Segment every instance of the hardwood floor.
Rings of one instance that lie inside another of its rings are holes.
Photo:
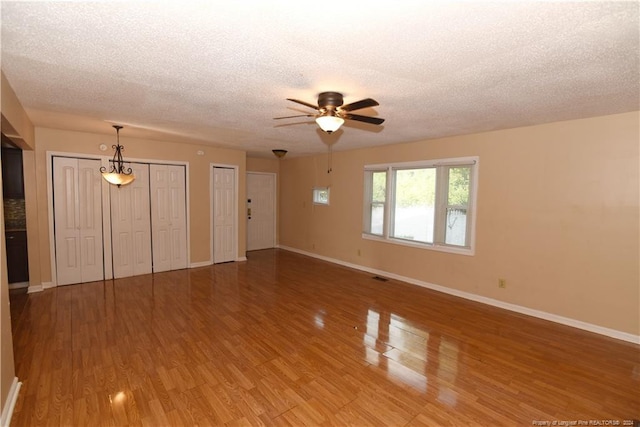
[[[118,280],[60,287],[29,295],[13,295],[11,304],[17,376],[23,383],[11,426],[63,425],[70,426],[133,425],[153,426],[264,425],[389,425],[396,426],[487,425],[529,426],[548,421],[586,423],[581,425],[625,425],[625,420],[640,419],[640,347],[620,341],[449,296],[396,281],[380,282],[367,274],[282,250],[250,251],[248,261]]]

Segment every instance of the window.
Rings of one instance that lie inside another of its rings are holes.
[[[443,159],[435,161],[365,166],[365,187],[363,220],[364,228],[364,237],[382,239],[396,243],[467,254],[473,254],[475,189],[477,181],[478,157],[471,158]]]
[[[369,188],[364,192],[368,192],[369,196],[365,206],[365,223],[369,224],[368,232],[375,235],[383,236],[383,230],[386,194],[386,171],[376,171],[374,170],[369,172],[368,181],[365,181],[365,188]]]
[[[329,188],[327,187],[317,187],[313,189],[313,203],[316,204],[329,205]]]

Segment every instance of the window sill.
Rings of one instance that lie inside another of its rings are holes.
[[[474,248],[463,248],[441,245],[436,245],[423,243],[411,242],[411,241],[393,238],[387,238],[362,232],[362,238],[364,239],[403,246],[406,246],[421,249],[450,253],[468,256],[474,256],[475,252]]]

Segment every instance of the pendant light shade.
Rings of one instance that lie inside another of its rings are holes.
[[[273,154],[279,159],[282,159],[287,154],[287,150],[281,149],[276,149],[272,150]]]
[[[119,131],[123,127],[118,125],[112,126],[116,129],[117,139],[117,144],[112,146],[115,151],[109,170],[103,166],[99,169],[104,179],[111,184],[120,187],[120,186],[129,184],[135,180],[135,175],[130,167],[125,167],[122,155],[124,148],[119,142]]]
[[[111,173],[103,172],[102,171],[102,175],[105,180],[111,184],[116,185],[119,187],[123,185],[127,185],[135,180],[135,175],[131,174],[127,175],[128,174],[117,173],[109,172]]]
[[[344,122],[344,119],[335,115],[324,115],[316,118],[316,122],[323,131],[330,134],[340,128]]]

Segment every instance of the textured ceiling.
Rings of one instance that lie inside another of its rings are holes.
[[[200,143],[245,150],[254,156],[271,156],[271,148],[286,148],[294,156],[327,151],[327,143],[339,150],[409,141],[639,110],[639,4],[635,2],[377,2],[353,0],[337,3],[297,1],[242,2],[224,1],[162,2],[2,2],[2,69],[35,125],[112,134],[111,123],[125,124],[120,135]],[[307,113],[306,107],[284,100],[294,98],[314,103],[320,91],[343,92],[346,104],[371,96],[381,105],[356,112],[386,118],[382,127],[350,121],[332,136],[321,133],[311,118],[273,121],[273,117]]]

